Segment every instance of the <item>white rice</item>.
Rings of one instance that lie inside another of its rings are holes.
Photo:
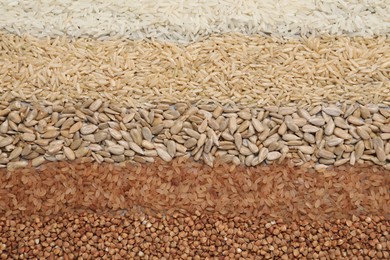
[[[204,0],[193,1],[189,0],[114,0],[110,1],[102,0],[83,0],[79,1],[67,0],[1,0],[0,5],[0,29],[21,35],[26,33],[38,37],[67,35],[73,37],[92,37],[102,39],[109,37],[118,36],[133,39],[155,38],[159,40],[167,40],[177,42],[190,42],[210,34],[216,33],[239,32],[245,34],[254,34],[269,33],[280,36],[293,37],[297,35],[322,34],[361,36],[386,35],[390,33],[390,0],[339,0],[335,1],[311,0],[302,1],[294,0]]]

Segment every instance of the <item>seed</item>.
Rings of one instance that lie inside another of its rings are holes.
[[[8,120],[5,120],[0,126],[0,133],[5,134],[7,133],[9,129],[9,125]]]
[[[64,154],[68,160],[75,160],[76,156],[72,149],[71,149],[68,147],[64,146],[63,149]]]
[[[198,139],[200,138],[200,134],[197,132],[193,130],[188,128],[184,128],[183,130],[191,137],[196,138],[194,139]]]
[[[308,133],[304,133],[303,137],[305,141],[311,144],[314,144],[316,142],[315,138],[312,134]]]
[[[298,110],[294,107],[281,107],[279,108],[277,113],[283,116],[288,115],[290,115],[296,112]]]
[[[259,133],[263,132],[265,128],[264,127],[260,121],[261,120],[255,119],[257,118],[252,118],[252,120],[251,121],[253,126],[258,133]],[[233,135],[234,130],[233,133],[230,129],[230,126],[229,129],[230,131]],[[231,119],[230,117],[229,121],[230,123],[230,119]]]
[[[341,115],[342,113],[341,109],[337,108],[339,107],[332,106],[328,106],[330,107],[322,108],[322,112],[323,111],[327,114],[331,116],[335,116],[336,117]]]
[[[297,136],[293,134],[284,134],[282,137],[283,140],[288,141],[295,141],[300,140],[300,137]]]
[[[46,132],[40,137],[47,139],[45,138],[49,139],[52,139],[58,137],[60,133],[59,132],[58,130],[50,130]]]
[[[246,121],[248,120],[244,121],[239,125],[239,126],[237,130],[238,133],[241,133],[248,129],[249,125],[251,124],[250,121]]]
[[[237,113],[238,116],[244,120],[251,120],[252,116],[250,112],[246,111],[241,111]]]
[[[364,140],[366,140],[370,138],[370,136],[368,132],[362,127],[357,127],[356,130],[358,135]]]
[[[87,125],[82,127],[81,126],[80,132],[81,134],[86,135],[94,133],[98,128],[98,126],[94,125]]]
[[[10,145],[12,142],[13,144],[14,139],[12,137],[8,136],[4,138],[2,138],[0,137],[1,138],[0,141],[0,148]]]
[[[14,170],[20,168],[24,168],[28,166],[28,162],[26,161],[18,161],[14,162],[9,162],[7,165],[7,170],[12,171],[10,170]]]
[[[159,157],[163,160],[167,162],[169,162],[173,159],[172,158],[169,153],[165,150],[161,148],[157,148],[156,150]]]
[[[312,116],[304,109],[300,109],[299,108],[298,113],[300,116],[301,117],[302,117],[307,120],[311,119]]]
[[[99,131],[94,134],[94,138],[95,142],[99,143],[107,139],[108,135],[108,133],[103,131]],[[122,137],[122,134],[121,135]]]
[[[85,147],[81,147],[79,148],[75,151],[75,154],[78,159],[79,158],[84,157],[89,153],[89,149]]]
[[[198,132],[200,133],[204,133],[207,129],[208,125],[208,123],[207,119],[204,119],[198,128]]]
[[[350,127],[343,118],[339,117],[335,117],[334,120],[335,125],[340,128],[345,129],[349,129]]]
[[[377,157],[380,162],[385,162],[387,157],[385,152],[383,148],[378,148],[375,150],[376,152]]]
[[[142,156],[144,153],[144,152],[140,146],[134,142],[129,142],[130,149],[131,149],[137,153],[141,154]],[[141,143],[142,145],[142,142]]]
[[[219,141],[217,136],[215,132],[210,127],[207,131],[207,137],[212,140],[215,145],[219,146]]]
[[[136,129],[131,129],[130,131],[130,135],[133,140],[133,142],[135,142],[138,146],[142,144],[142,134],[140,130]]]
[[[147,141],[151,141],[153,137],[151,130],[147,127],[143,127],[142,130],[142,132],[143,138],[147,140]]]
[[[291,120],[286,120],[285,122],[288,129],[295,133],[299,132],[299,128],[297,124],[296,124]]]
[[[183,126],[183,121],[177,121],[176,124],[173,125],[170,129],[170,133],[173,135],[178,134],[181,130]]]
[[[298,148],[302,153],[307,154],[313,154],[314,152],[314,148],[310,146],[299,146]]]
[[[194,138],[189,138],[186,142],[185,140],[184,146],[189,149],[196,145],[197,144],[197,140]]]
[[[63,140],[55,140],[53,141],[49,144],[49,145],[47,149],[47,152],[52,155],[56,154],[57,153],[62,149],[63,145]]]
[[[201,134],[197,142],[197,148],[199,148],[205,144],[207,138],[206,134]]]
[[[317,126],[321,126],[325,125],[325,120],[323,118],[319,117],[312,117],[314,118],[310,118],[308,121],[313,125]]]
[[[281,157],[281,153],[276,151],[272,152],[270,152],[268,153],[266,159],[267,157],[267,160],[271,161],[279,159]]]
[[[364,121],[360,118],[358,118],[354,116],[349,116],[347,119],[348,122],[354,125],[355,125],[359,126],[364,125]]]
[[[318,151],[318,156],[323,158],[326,159],[332,159],[336,158],[335,154],[332,153],[332,152],[322,149]]]
[[[282,123],[279,128],[278,130],[278,134],[281,136],[284,136],[282,135],[286,134],[287,130],[287,126],[286,123],[282,122]]]
[[[141,144],[141,146],[147,149],[154,149],[155,147],[153,143],[149,141],[145,140],[143,140]]]
[[[223,110],[222,106],[217,106],[213,112],[213,117],[216,118],[217,118],[222,115],[223,111]]]
[[[20,156],[23,150],[23,148],[21,147],[16,147],[10,154],[8,158],[10,160],[12,160],[18,157],[19,157],[19,154]]]
[[[359,158],[363,155],[365,148],[365,146],[363,141],[359,141],[355,146],[355,156],[356,160],[361,159]]]
[[[237,120],[235,116],[231,117],[230,116],[228,124],[228,128],[231,134],[234,134],[237,129]]]
[[[213,167],[214,161],[214,157],[209,153],[204,153],[203,155],[203,159],[206,164],[211,167]]]
[[[319,129],[319,128],[315,126],[310,125],[306,125],[302,127],[302,131],[304,132],[311,133],[315,133],[320,130]]]
[[[119,145],[111,145],[113,146],[109,146],[108,149],[109,152],[114,155],[121,155],[123,154],[125,150],[123,146]]]
[[[175,156],[176,152],[176,143],[172,140],[168,140],[167,143],[167,151],[171,158],[173,158]]]
[[[37,167],[46,161],[44,157],[43,156],[39,156],[33,159],[32,160],[32,165],[33,167]]]
[[[251,142],[248,142],[248,147],[252,153],[256,154],[259,150],[259,149],[256,145]]]
[[[80,122],[77,122],[70,127],[69,132],[71,134],[75,133],[81,129],[83,125],[83,123],[79,121]]]
[[[338,145],[344,142],[344,139],[335,137],[331,137],[333,138],[329,138],[327,141],[327,145],[333,147]]]
[[[21,135],[21,139],[27,142],[30,142],[35,141],[36,137],[35,134],[31,133],[24,133]]]
[[[11,110],[8,108],[0,110],[0,117],[7,116],[10,112]]]
[[[234,133],[234,140],[235,146],[236,146],[238,150],[240,150],[242,145],[242,137],[240,133],[236,133],[235,135]]]
[[[94,112],[98,110],[101,106],[103,103],[104,102],[100,99],[98,99],[94,101],[89,107],[90,110]]]
[[[346,132],[346,131],[336,127],[334,131],[334,134],[338,137],[343,138],[341,139],[347,140],[352,138],[352,136]]]
[[[390,124],[384,124],[386,125],[381,125],[380,128],[381,131],[385,133],[390,133]]]
[[[11,111],[8,115],[8,119],[13,122],[17,124],[21,123],[22,120],[18,112],[16,111]]]

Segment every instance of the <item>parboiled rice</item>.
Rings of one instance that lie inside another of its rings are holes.
[[[155,38],[177,42],[188,42],[197,40],[201,37],[214,33],[240,32],[246,34],[270,33],[283,36],[294,37],[299,34],[305,35],[312,34],[328,34],[357,36],[387,35],[390,31],[390,6],[386,0],[356,0],[318,1],[314,0],[298,1],[249,0],[241,1],[219,0],[182,1],[172,0],[159,1],[151,0],[138,1],[134,0],[97,1],[93,0],[74,1],[70,0],[40,1],[18,0],[2,0],[0,4],[0,28],[19,35],[26,33],[40,37],[68,35],[72,37],[90,37],[102,39],[117,36],[135,39]]]

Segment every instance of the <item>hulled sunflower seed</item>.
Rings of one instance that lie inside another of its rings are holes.
[[[173,159],[172,158],[169,153],[165,150],[161,148],[157,148],[156,150],[159,157],[163,160],[167,162],[169,162]]]
[[[276,151],[272,151],[274,152],[270,152],[266,155],[268,156],[266,157],[268,161],[271,161],[279,159],[281,157],[281,153]]]
[[[84,135],[86,135],[94,133],[98,128],[98,126],[94,125],[86,125],[80,128],[80,133]]]

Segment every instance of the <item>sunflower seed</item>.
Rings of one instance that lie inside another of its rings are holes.
[[[73,161],[71,160],[75,160],[76,156],[72,149],[71,149],[68,147],[64,146],[63,148],[63,152],[67,159]]]
[[[321,126],[325,125],[325,120],[321,117],[315,117],[311,118],[307,121],[311,122],[309,123],[315,126]]]
[[[130,131],[130,135],[134,143],[136,143],[139,147],[142,143],[142,135],[140,130],[138,129],[131,129]]]
[[[242,145],[242,137],[240,133],[236,133],[235,135],[234,133],[234,140],[235,146],[236,146],[239,151]]]
[[[62,140],[55,140],[51,142],[47,148],[47,152],[51,155],[55,155],[57,153],[61,150],[63,146],[63,142],[65,141]]]
[[[143,149],[136,143],[134,142],[129,142],[129,146],[131,150],[135,151],[135,152],[140,154],[143,155],[144,153]],[[142,140],[141,143],[142,145]]]
[[[157,148],[156,150],[159,157],[163,160],[167,162],[169,162],[173,159],[172,158],[167,151],[161,148]]]
[[[91,105],[89,106],[89,110],[93,111],[94,112],[98,110],[101,106],[103,103],[104,102],[100,99],[95,100],[92,104],[91,102]]]
[[[322,110],[323,111],[327,114],[331,116],[335,116],[336,117],[341,115],[342,113],[341,109],[337,108],[339,107],[334,106],[331,106],[327,107],[323,107]]]
[[[28,162],[26,161],[17,161],[15,162],[9,162],[7,165],[7,170],[9,170],[9,171],[21,168],[24,168],[28,166]]]
[[[360,159],[360,158],[363,154],[365,150],[365,145],[363,141],[359,141],[355,146],[355,156],[356,160]]]
[[[84,135],[86,135],[94,133],[98,128],[98,126],[94,125],[86,125],[80,128],[80,133]]]
[[[291,120],[286,120],[285,123],[288,129],[293,132],[295,133],[299,132],[299,128],[297,124],[296,124]]]
[[[123,146],[119,145],[113,145],[108,147],[108,151],[113,155],[119,155],[123,154],[125,150]]]
[[[15,147],[17,148],[13,149],[11,153],[9,154],[8,159],[11,160],[12,160],[20,156],[23,150],[23,148],[21,147]]]
[[[341,138],[345,140],[351,139],[352,137],[349,133],[344,130],[343,130],[340,128],[336,127],[334,131],[334,135],[336,135],[336,136]]]
[[[197,144],[197,140],[194,138],[189,138],[186,142],[185,140],[184,146],[189,149],[193,147]]]
[[[315,149],[313,147],[309,146],[300,146],[299,145],[298,150],[305,154],[313,154]]]
[[[183,126],[183,121],[177,121],[177,123],[173,125],[170,129],[170,133],[173,135],[178,134],[181,130]]]
[[[186,128],[183,129],[186,134],[189,134],[187,135],[196,139],[199,139],[200,138],[200,134],[192,129]]]
[[[335,137],[332,137],[328,139],[326,143],[327,143],[328,146],[333,147],[338,145],[344,142],[344,139]]]
[[[0,137],[0,148],[10,145],[12,142],[13,144],[14,139],[12,137],[8,136],[4,138]]]
[[[205,144],[207,138],[206,134],[201,134],[197,142],[197,147],[199,148]]]
[[[299,137],[294,134],[284,134],[282,137],[283,140],[288,141],[295,141],[300,140],[300,137]]]
[[[167,143],[167,151],[169,155],[173,158],[175,156],[176,152],[176,143],[172,140],[168,140]]]
[[[266,157],[268,161],[271,161],[279,159],[281,157],[281,153],[276,151],[272,152],[269,152]]]
[[[315,133],[320,130],[319,129],[319,128],[315,126],[310,125],[306,125],[302,127],[302,131],[304,132],[311,133]]]

